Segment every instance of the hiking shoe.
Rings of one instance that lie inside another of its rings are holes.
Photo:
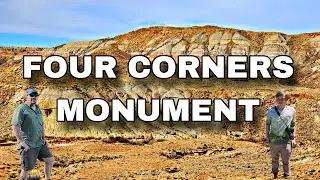
[[[40,176],[38,175],[36,176],[30,176],[29,175],[28,180],[40,180]]]
[[[277,179],[278,177],[278,173],[273,173],[274,177],[274,179]]]
[[[286,179],[290,179],[290,175],[284,175],[283,178]]]

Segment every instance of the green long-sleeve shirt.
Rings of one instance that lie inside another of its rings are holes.
[[[266,124],[270,126],[269,136],[271,144],[272,143],[277,143],[275,144],[284,143],[288,143],[289,141],[289,136],[288,132],[285,131],[286,127],[289,126],[293,128],[295,128],[296,124],[296,112],[294,108],[290,106],[285,106],[284,110],[279,110],[280,116],[281,114],[281,119],[275,109],[275,107],[270,108],[268,111]]]

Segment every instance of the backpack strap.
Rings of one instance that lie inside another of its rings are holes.
[[[274,107],[278,115],[283,122],[286,126],[287,127],[289,127],[289,125],[287,125],[285,121],[282,119],[279,111],[275,105]]]

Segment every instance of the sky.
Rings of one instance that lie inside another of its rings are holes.
[[[198,0],[194,1],[178,0],[145,1],[139,0],[39,0],[0,0],[0,46],[20,46],[51,47],[74,41],[85,40],[92,40],[102,38],[111,37],[144,27],[156,26],[157,25],[165,26],[184,27],[210,25],[256,31],[272,31],[283,32],[289,34],[294,34],[312,32],[320,32],[320,0],[219,0]]]

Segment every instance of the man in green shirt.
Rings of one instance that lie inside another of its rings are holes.
[[[44,171],[46,179],[50,179],[52,167],[55,160],[51,151],[48,146],[44,133],[44,122],[42,117],[42,113],[39,107],[36,103],[38,98],[38,93],[36,89],[32,88],[27,90],[27,93],[25,98],[25,102],[21,104],[15,109],[12,120],[12,129],[17,139],[17,148],[21,156],[21,171],[20,175],[21,179],[26,180],[28,179],[29,173],[35,166],[37,159],[45,162],[45,167]]]
[[[295,132],[296,122],[296,112],[294,108],[285,104],[289,98],[289,93],[283,90],[276,93],[276,106],[271,107],[267,112],[266,129],[266,140],[269,145],[272,158],[272,170],[275,180],[278,176],[279,160],[279,154],[281,154],[282,162],[283,164],[284,178],[290,178],[290,160],[292,149],[296,144]]]

